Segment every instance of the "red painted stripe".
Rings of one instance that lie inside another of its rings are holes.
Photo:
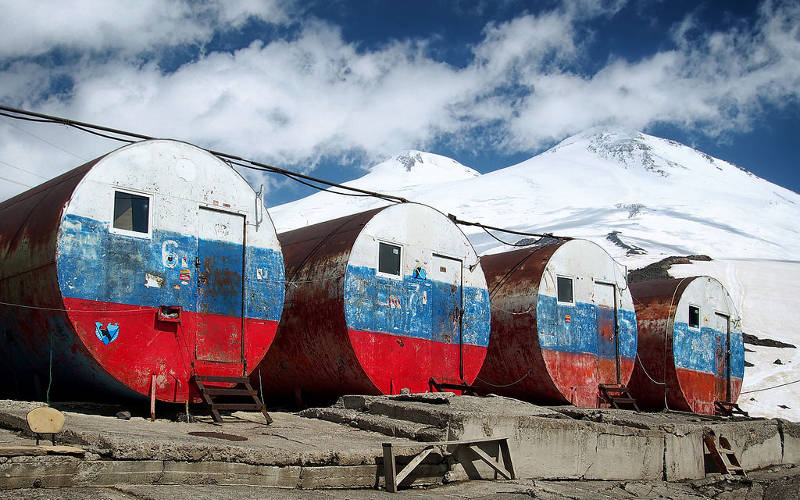
[[[599,384],[613,384],[617,382],[615,364],[613,360],[599,359],[595,355],[583,353],[572,353],[550,350],[541,350],[550,378],[567,401],[579,407],[596,408],[600,405]],[[620,363],[620,381],[624,385],[629,382],[634,366],[634,360],[622,359]]]
[[[413,393],[429,392],[429,378],[435,378],[440,382],[461,383],[459,372],[459,344],[440,343],[424,339],[363,331],[348,330],[351,345],[363,369],[380,392],[384,394],[396,394],[406,387]],[[486,347],[465,344],[463,348],[464,356],[464,382],[472,385],[482,365],[487,351]]]
[[[676,372],[683,397],[693,412],[703,414],[714,415],[714,401],[723,401],[725,397],[725,389],[726,382],[724,378],[718,378],[713,374],[676,367]],[[731,402],[736,402],[741,391],[742,379],[731,376]]]
[[[197,401],[194,389],[189,387],[189,380],[192,374],[241,376],[243,372],[240,343],[219,347],[226,333],[235,338],[233,342],[239,342],[238,333],[241,329],[241,318],[183,311],[180,323],[158,321],[156,317],[157,309],[130,305],[65,298],[64,301],[75,330],[92,358],[115,379],[142,395],[149,396],[151,376],[156,375],[156,396],[159,401],[184,402],[190,394]],[[247,318],[245,322],[244,357],[250,374],[265,355],[274,338],[277,327],[277,321]],[[95,322],[119,324],[119,336],[106,346],[95,336]],[[196,356],[198,327],[213,333],[201,343],[200,360]],[[216,360],[233,360],[233,362],[221,362]]]

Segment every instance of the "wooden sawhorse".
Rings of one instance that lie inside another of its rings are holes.
[[[383,462],[386,492],[397,492],[398,485],[412,473],[435,448],[454,446],[452,450],[444,453],[452,455],[456,454],[460,448],[467,448],[481,460],[490,466],[496,474],[508,479],[517,479],[508,445],[508,438],[502,437],[500,438],[484,438],[469,440],[431,442],[424,445],[424,449],[418,454],[404,467],[398,472],[394,453],[395,447],[414,447],[418,445],[394,445],[390,443],[383,443]],[[492,457],[478,446],[486,443],[498,443],[498,456]],[[499,462],[502,457],[502,467]]]

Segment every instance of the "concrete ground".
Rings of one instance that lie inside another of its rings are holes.
[[[65,411],[67,421],[58,441],[84,447],[88,452],[116,460],[141,460],[152,459],[178,461],[213,461],[282,466],[313,464],[359,465],[373,462],[384,440],[413,445],[409,439],[397,439],[322,420],[305,418],[291,413],[271,412],[274,422],[268,426],[260,413],[236,413],[238,418],[227,418],[225,424],[217,425],[208,417],[198,417],[198,421],[190,423],[173,421],[159,418],[154,422],[139,416],[124,420],[115,417]],[[27,429],[25,418],[29,411],[42,403],[0,400],[0,427],[15,430]],[[197,433],[218,433],[217,437]]]
[[[474,456],[446,455],[444,448],[428,456],[410,489],[406,483],[399,497],[468,498],[779,498],[800,498],[800,427],[787,422],[759,419],[723,419],[694,415],[536,406],[516,400],[437,394],[387,397],[347,396],[329,408],[313,408],[299,413],[271,412],[274,422],[267,426],[259,413],[236,413],[220,426],[206,417],[194,422],[103,416],[89,407],[66,412],[66,425],[57,442],[81,448],[78,453],[31,448],[32,440],[24,416],[41,403],[0,401],[0,498],[133,498],[161,500],[220,498],[392,498],[380,488],[383,483],[382,443],[391,441],[406,462],[429,441],[508,436],[518,477],[533,478],[508,481],[482,481],[486,468],[469,473]],[[706,476],[703,460],[703,431],[710,429],[729,436],[750,475],[750,480],[727,480],[716,474]]]
[[[795,466],[779,466],[750,473],[750,480],[727,480],[717,475],[701,480],[678,482],[646,481],[556,481],[534,480],[496,481],[469,481],[434,487],[403,490],[396,494],[369,489],[316,491],[245,486],[197,485],[126,485],[93,488],[87,487],[52,489],[22,489],[5,491],[3,497],[9,499],[47,499],[58,498],[80,500],[205,500],[234,498],[238,500],[279,498],[283,500],[306,500],[394,498],[457,499],[495,499],[536,498],[557,500],[650,499],[668,498],[678,500],[711,499],[725,500],[742,499],[796,500],[800,495],[800,468]]]

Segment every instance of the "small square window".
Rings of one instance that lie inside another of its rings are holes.
[[[693,306],[689,306],[689,319],[688,323],[690,328],[699,328],[700,320],[700,311],[699,307]]]
[[[378,273],[400,276],[401,272],[401,247],[396,245],[380,242],[379,245],[379,260]]]
[[[149,231],[149,198],[145,196],[137,195],[125,192],[115,191],[113,227],[121,230],[147,234]]]
[[[573,303],[573,281],[571,278],[561,277],[557,277],[557,290],[558,302]]]

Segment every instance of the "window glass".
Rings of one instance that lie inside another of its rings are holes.
[[[693,306],[689,306],[689,327],[695,328],[699,328],[700,318],[700,312],[699,307]]]
[[[571,278],[561,277],[557,277],[557,288],[558,302],[573,303],[573,281]]]
[[[379,262],[378,271],[381,273],[400,276],[401,262],[401,248],[402,247],[381,242],[379,244]]]
[[[147,197],[119,191],[115,191],[113,228],[142,233],[149,233],[149,198]]]

